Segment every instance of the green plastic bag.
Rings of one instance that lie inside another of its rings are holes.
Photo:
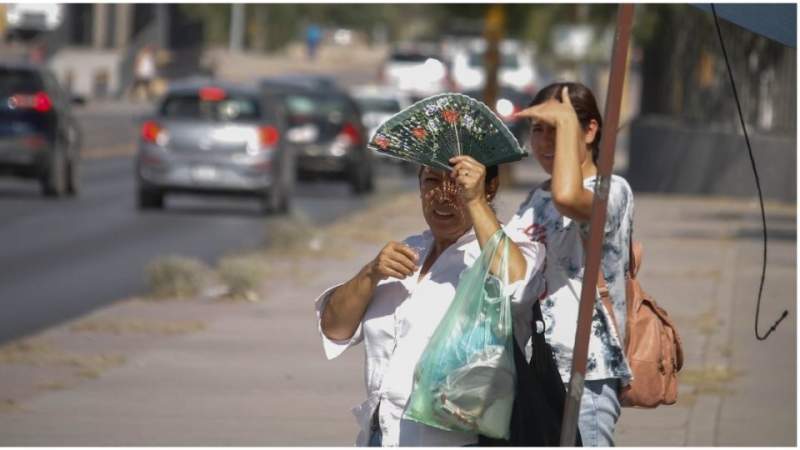
[[[496,438],[507,439],[514,398],[516,376],[515,372],[510,298],[503,295],[503,287],[508,285],[508,240],[501,228],[489,239],[475,265],[462,272],[453,302],[435,331],[415,368],[414,385],[405,413],[406,418],[440,429],[470,432]],[[503,276],[503,282],[489,271],[496,252],[502,246],[500,272]]]

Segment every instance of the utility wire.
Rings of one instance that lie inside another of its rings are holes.
[[[756,338],[761,341],[765,340],[788,315],[788,310],[784,310],[781,315],[764,335],[760,337],[758,328],[760,308],[765,278],[767,258],[767,228],[765,210],[761,186],[752,150],[747,131],[733,74],[723,40],[718,18],[714,4],[712,2],[711,7],[717,32],[725,61],[732,89],[745,139],[758,193],[762,221],[763,241],[763,255],[762,268],[757,300],[754,329]]]

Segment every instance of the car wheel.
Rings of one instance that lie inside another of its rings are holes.
[[[68,165],[64,153],[57,148],[55,148],[52,154],[47,168],[41,180],[41,187],[44,195],[50,197],[61,197],[67,192]]]
[[[79,192],[80,188],[80,174],[78,162],[73,160],[68,164],[67,179],[67,193],[72,196],[77,196]]]
[[[162,209],[164,206],[164,193],[159,190],[139,187],[137,194],[137,205],[140,210],[157,209]]]
[[[369,166],[369,167],[366,171],[366,192],[372,193],[375,189],[374,178],[374,171],[373,171],[371,166]]]
[[[355,163],[350,172],[350,179],[351,189],[354,194],[362,194],[369,191],[371,180],[371,175],[367,167],[363,164]]]

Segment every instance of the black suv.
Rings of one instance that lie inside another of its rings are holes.
[[[372,156],[366,145],[368,138],[363,124],[361,111],[353,98],[347,93],[336,86],[332,80],[324,77],[299,76],[291,78],[285,77],[266,78],[259,81],[262,94],[280,99],[287,119],[286,141],[296,156],[298,173],[302,176],[320,176],[346,180],[354,193],[360,194],[372,191],[374,187]]]
[[[75,195],[78,191],[78,170],[81,133],[76,120],[70,111],[71,99],[61,88],[52,73],[42,67],[26,64],[0,63],[0,174],[38,179],[44,195],[58,197],[68,194]]]

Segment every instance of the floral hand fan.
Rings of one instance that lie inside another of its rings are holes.
[[[470,156],[487,167],[502,163],[516,161],[527,155],[520,147],[516,139],[501,120],[484,104],[470,97],[461,94],[447,93],[429,97],[418,102],[393,116],[380,126],[368,144],[369,148],[386,155],[412,162],[446,170],[451,170],[449,159],[455,156],[464,155]]]

